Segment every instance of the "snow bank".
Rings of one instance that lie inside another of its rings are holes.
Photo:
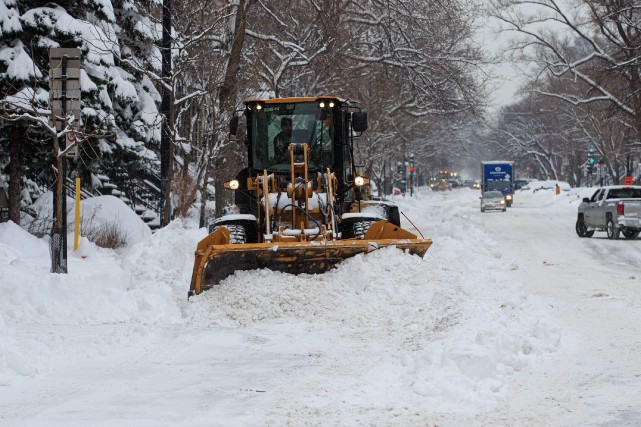
[[[80,212],[81,234],[89,228],[95,228],[116,223],[126,236],[127,243],[131,245],[143,241],[151,236],[151,229],[138,215],[119,198],[109,195],[86,198],[80,202]],[[38,212],[41,219],[53,219],[53,192],[48,192],[39,197],[33,208]],[[75,200],[67,196],[67,220],[69,233],[73,233],[73,228],[75,220]],[[68,238],[68,243],[74,241]]]
[[[138,241],[119,253],[99,248],[84,239],[78,252],[69,254],[69,275],[50,274],[46,240],[33,238],[14,224],[3,224],[0,230],[0,295],[0,382],[25,375],[38,375],[69,359],[106,357],[123,346],[131,346],[146,335],[160,333],[169,326],[180,325],[192,330],[204,327],[213,330],[237,329],[308,330],[306,334],[292,335],[292,351],[318,355],[317,368],[306,376],[291,380],[305,383],[305,388],[321,397],[329,375],[338,381],[337,399],[359,405],[394,406],[401,402],[426,411],[465,411],[488,407],[506,395],[505,377],[557,348],[561,332],[538,311],[530,298],[505,274],[516,267],[508,254],[503,253],[498,242],[483,230],[484,217],[476,212],[478,199],[472,195],[468,206],[442,208],[432,201],[445,195],[428,192],[422,199],[399,199],[400,208],[435,242],[423,260],[391,247],[352,257],[325,275],[291,275],[265,270],[238,272],[188,304],[186,299],[197,241],[206,235],[204,230],[188,230],[177,220],[152,235],[141,234]],[[73,336],[73,327],[83,325],[104,332],[80,339]],[[116,202],[107,196],[99,215],[114,218]],[[309,408],[304,396],[287,396],[295,408]],[[38,332],[41,327],[54,332],[45,336]],[[572,208],[578,197],[564,202]],[[549,194],[548,199],[556,202],[560,197]],[[453,218],[463,226],[451,227]],[[27,368],[18,361],[30,359]],[[130,219],[120,217],[125,227]]]
[[[143,241],[151,236],[151,230],[137,214],[120,199],[114,196],[101,196],[93,197],[80,202],[82,218],[94,218],[97,225],[103,225],[109,222],[115,221],[120,224],[127,237],[128,243],[131,244]],[[76,202],[72,202],[72,207]]]
[[[85,238],[81,239],[78,251],[68,250],[68,274],[52,274],[47,238],[37,239],[12,222],[0,224],[0,306],[0,384],[9,382],[9,378],[22,375],[33,376],[53,368],[55,364],[72,357],[94,358],[118,350],[110,347],[113,342],[133,343],[140,334],[148,334],[152,325],[182,322],[181,305],[185,304],[195,243],[205,232],[185,231],[178,220],[153,236],[138,236],[138,241],[120,254],[97,247]],[[124,229],[131,229],[140,219],[129,209],[134,218],[127,216],[119,207],[122,202],[111,196],[103,196],[86,203],[86,206],[102,206],[98,221],[119,218]],[[107,334],[91,336],[89,343],[69,335],[68,327],[90,325],[100,329],[106,325],[122,325],[122,329],[109,327]],[[45,336],[38,336],[34,330],[39,325],[65,329]]]

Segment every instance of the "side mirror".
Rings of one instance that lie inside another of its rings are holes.
[[[590,199],[586,197],[585,197],[581,200],[585,203],[589,203],[590,201]]]
[[[231,118],[230,125],[230,135],[236,135],[238,128],[239,121],[239,117],[236,115],[235,115]]]
[[[352,129],[356,132],[361,133],[365,131],[368,127],[367,118],[367,111],[357,111],[352,113]]]

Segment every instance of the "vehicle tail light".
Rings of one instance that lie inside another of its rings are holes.
[[[617,215],[624,215],[624,207],[623,203],[619,203],[617,206]]]

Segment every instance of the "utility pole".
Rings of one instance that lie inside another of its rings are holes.
[[[414,197],[413,196],[414,180],[414,154],[413,150],[410,150],[409,170],[410,174],[410,179],[409,177],[410,183],[410,196]]]
[[[57,137],[67,126],[67,118],[69,114],[73,115],[77,121],[80,117],[80,49],[74,48],[53,48],[49,50],[50,62],[50,94],[51,120],[55,127],[55,131],[53,139],[53,164],[55,180],[53,204],[54,220],[50,245],[52,266],[51,273],[67,273],[67,228],[65,183],[66,177],[66,161],[65,157],[77,153],[77,146],[75,145],[68,150],[66,145],[67,135],[62,138]]]
[[[172,65],[171,62],[171,0],[163,0],[162,27],[162,45],[161,52],[162,62],[161,79],[162,83],[161,100],[161,109],[162,121],[160,154],[161,156],[161,189],[162,194],[159,206],[161,218],[160,222],[161,227],[167,226],[171,218],[171,183],[172,179],[171,132],[173,125],[171,118],[172,100],[172,94],[168,86],[172,83],[170,78]]]

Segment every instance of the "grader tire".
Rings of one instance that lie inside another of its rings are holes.
[[[217,226],[212,230],[214,231],[222,227],[224,227],[228,229],[230,236],[230,244],[242,244],[246,243],[246,235],[245,228],[241,225],[227,224]]]

